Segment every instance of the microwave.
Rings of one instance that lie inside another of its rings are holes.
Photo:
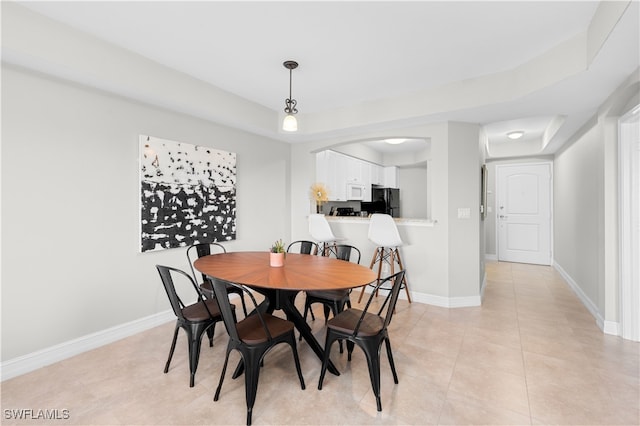
[[[364,184],[356,183],[347,183],[347,200],[358,200],[362,201],[365,197],[365,190],[366,188]]]

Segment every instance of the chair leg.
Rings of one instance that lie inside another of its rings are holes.
[[[190,387],[194,387],[195,376],[198,365],[199,357],[201,347],[202,333],[203,335],[205,330],[202,324],[199,324],[187,329],[187,331],[189,342],[189,354],[190,376]]]
[[[231,351],[231,347],[228,347],[226,353],[225,361],[223,365],[223,367],[218,386],[215,393],[213,401],[217,401],[219,398],[219,396],[224,379],[225,376],[228,363],[230,351]]]
[[[373,392],[376,398],[377,411],[382,411],[380,392],[380,364],[378,347],[379,349],[381,342],[377,344],[374,342],[363,342],[361,346],[364,350],[368,365]]]
[[[309,304],[309,311],[311,315],[312,321],[315,321],[315,316],[313,312],[313,309],[311,308],[311,304]],[[305,318],[306,320],[306,316],[305,314]]]
[[[323,308],[325,321],[325,326],[328,321],[329,313],[331,311],[331,307],[325,304],[323,304]],[[335,313],[334,314],[335,316]]]
[[[305,301],[304,312],[303,317],[306,322],[307,318],[308,312],[310,308],[310,305],[306,299]]]
[[[330,329],[328,329],[326,338],[325,343],[325,347],[324,351],[323,360],[318,386],[318,390],[322,390],[322,387],[330,356],[330,352],[331,346],[335,340],[334,336]]]
[[[304,379],[302,373],[299,358],[295,341],[295,335],[292,330],[291,335],[291,336],[288,342],[291,347],[298,376],[300,381],[301,387],[302,390],[306,389]]]
[[[246,394],[247,416],[247,425],[251,425],[252,415],[252,411],[256,397],[260,368],[260,361],[253,359],[256,355],[261,356],[265,354],[259,354],[249,351],[244,353],[243,359],[246,357],[250,359],[245,359],[245,388]]]
[[[175,348],[179,329],[180,328],[178,324],[177,323],[174,332],[174,334],[170,350],[168,359],[165,366],[164,373],[167,373],[170,365]]]
[[[385,340],[386,349],[393,376],[395,385],[396,384],[398,384],[398,377],[396,371],[392,353],[390,342],[388,338],[388,336]]]
[[[214,324],[207,328],[206,331],[209,341],[209,346],[212,347],[213,347],[213,343],[215,328],[215,322]]]
[[[325,305],[325,324],[327,323],[328,319],[328,311],[331,310],[333,314],[334,317],[343,310],[339,302],[334,302],[334,304],[329,307],[329,306]],[[338,340],[339,347],[339,351],[342,355],[343,351],[343,345],[342,340]]]
[[[346,344],[347,348],[348,356],[348,361],[351,361],[352,357],[353,350],[355,345],[354,346],[354,342],[347,340]]]

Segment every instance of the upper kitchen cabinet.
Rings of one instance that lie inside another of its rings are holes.
[[[370,201],[371,197],[371,187],[369,163],[334,151],[326,150],[316,154],[316,181],[324,183],[327,186],[329,201],[344,201],[353,200]]]
[[[377,185],[384,186],[384,168],[378,164],[370,163],[369,164],[370,176],[370,180],[372,185]]]
[[[328,195],[329,201],[347,201],[347,188],[346,184],[347,180],[347,157],[343,155],[330,150],[326,150],[316,154],[316,181],[324,183],[328,190]]]
[[[350,200],[371,201],[371,186],[376,185],[394,188],[398,188],[397,170],[396,166],[383,167],[379,165],[330,150],[326,150],[316,154],[316,181],[324,183],[327,187],[329,192],[328,196],[330,201],[346,201]]]
[[[344,156],[346,163],[346,173],[347,183],[363,183],[364,173],[364,165],[365,165],[363,161],[349,156]]]
[[[394,166],[390,166],[388,167],[384,167],[384,173],[383,186],[390,188],[398,188],[398,168]]]

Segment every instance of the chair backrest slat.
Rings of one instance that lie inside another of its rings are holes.
[[[212,254],[214,251],[213,249],[221,253],[226,253],[226,248],[221,244],[214,242],[209,243],[197,243],[192,245],[188,247],[187,252],[187,256],[194,280],[198,281],[198,275],[195,270],[193,264],[198,258]],[[202,283],[207,280],[207,276],[201,272]]]
[[[191,276],[180,269],[161,265],[155,265],[158,271],[165,290],[175,315],[180,319],[184,321],[185,319],[182,310],[186,306],[177,292],[172,274],[176,274],[183,277],[190,283],[197,298],[198,303],[202,303],[204,307],[213,319],[213,316],[205,302],[201,292]]]
[[[391,321],[393,315],[395,311],[395,307],[397,302],[402,284],[404,280],[405,273],[404,269],[391,277],[394,282],[391,292],[387,296],[385,303],[389,301],[385,318],[384,323],[384,328],[388,327]],[[383,307],[384,309],[384,304],[380,311],[379,316],[382,312]]]
[[[228,297],[228,292],[226,288],[226,282],[220,280],[209,278],[212,282],[215,295],[225,327],[231,339],[238,341],[240,340],[235,324],[235,318]]]
[[[334,255],[338,260],[352,261],[351,257],[354,257],[354,263],[360,264],[361,254],[360,250],[356,247],[351,245],[341,244],[336,244],[338,245],[331,246],[329,250],[329,256]]]
[[[236,326],[236,321],[228,296],[228,286],[232,286],[241,289],[244,294],[248,295],[253,304],[254,310],[251,315],[257,315],[266,334],[268,341],[272,341],[272,337],[262,315],[258,309],[258,304],[253,294],[245,286],[235,283],[225,281],[210,277],[209,278],[212,282],[214,291],[223,320],[224,323],[230,338],[236,341],[241,341]]]
[[[353,337],[357,336],[359,329],[372,302],[377,293],[385,283],[393,282],[390,292],[386,295],[377,315],[381,317],[386,308],[386,313],[384,317],[383,329],[386,329],[389,325],[391,321],[399,295],[400,290],[404,277],[405,271],[402,270],[378,282],[371,293],[363,310],[363,312],[354,330]]]
[[[299,246],[299,250],[298,253],[303,254],[316,255],[318,252],[318,247],[316,243],[312,241],[304,240],[299,240],[291,243],[287,248],[287,252],[291,252]]]

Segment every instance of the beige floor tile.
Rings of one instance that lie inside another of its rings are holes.
[[[456,362],[456,367],[461,365],[489,370],[493,370],[506,372],[524,377],[524,368],[522,352],[521,348],[515,348],[489,341],[483,336],[469,333],[465,335],[461,349]]]
[[[529,413],[526,380],[524,374],[515,374],[491,368],[481,368],[472,364],[456,363],[453,376],[448,390],[484,403],[488,405],[511,411],[522,413]]]
[[[488,404],[484,401],[476,399],[451,391],[447,395],[447,399],[443,407],[438,424],[443,425],[464,425],[468,424],[487,425],[530,425],[531,421],[528,413],[523,414],[499,407],[494,404]]]

